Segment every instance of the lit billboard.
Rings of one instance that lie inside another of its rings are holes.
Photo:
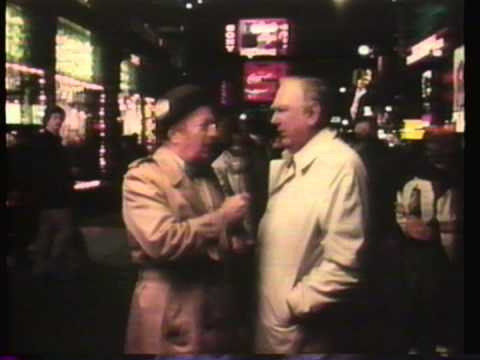
[[[287,19],[277,18],[270,19],[243,19],[239,21],[237,32],[238,39],[237,43],[239,54],[250,58],[257,56],[272,56],[289,55],[290,45],[290,25]]]

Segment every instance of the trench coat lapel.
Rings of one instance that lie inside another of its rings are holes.
[[[199,194],[196,190],[192,181],[186,174],[184,169],[172,157],[169,150],[159,149],[153,156],[163,174],[168,180],[172,186],[178,190],[185,198],[195,212],[200,215],[207,212],[207,208]]]
[[[273,160],[270,164],[269,190],[269,196],[271,196],[278,192],[283,186],[295,176],[295,171],[293,166],[288,167],[286,160]]]
[[[208,211],[206,207],[204,202],[200,196],[201,195],[197,192],[193,183],[188,177],[189,176],[184,176],[179,184],[177,188],[184,196],[197,214],[204,214]]]

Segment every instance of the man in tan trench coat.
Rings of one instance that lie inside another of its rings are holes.
[[[270,168],[269,197],[266,210],[259,227],[259,315],[256,339],[256,352],[261,353],[286,353],[305,352],[328,353],[353,353],[364,352],[357,342],[366,328],[359,321],[360,306],[364,264],[363,257],[366,242],[367,206],[366,171],[359,157],[328,128],[328,89],[320,79],[292,77],[283,79],[272,105],[274,112],[272,122],[278,129],[281,143],[285,149],[284,159],[272,161]]]
[[[127,228],[132,260],[140,266],[139,275],[132,299],[128,325],[125,352],[131,354],[189,354],[230,352],[235,350],[232,346],[233,323],[228,280],[228,261],[238,252],[245,251],[240,247],[233,249],[228,235],[230,227],[243,221],[249,205],[249,195],[240,194],[224,199],[212,173],[208,171],[212,147],[216,135],[214,114],[206,96],[197,86],[186,85],[175,88],[166,94],[165,106],[166,116],[159,120],[167,136],[166,143],[151,156],[132,163],[124,179],[123,190],[123,217]]]

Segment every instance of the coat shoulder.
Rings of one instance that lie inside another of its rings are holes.
[[[145,164],[150,164],[155,163],[155,162],[152,156],[147,156],[138,159],[129,164],[128,168],[129,170],[140,167],[141,166]]]
[[[158,164],[153,158],[152,156],[146,156],[148,157],[143,157],[136,160],[129,164],[128,169],[124,177],[125,181],[132,179],[142,179],[146,180],[152,178],[158,178],[161,172],[157,171]]]

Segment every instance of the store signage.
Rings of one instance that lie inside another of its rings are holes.
[[[289,54],[290,34],[290,27],[288,19],[244,19],[239,21],[238,35],[238,46],[240,55],[249,57],[262,56],[276,56]]]
[[[438,33],[429,37],[417,44],[411,47],[411,54],[407,57],[406,61],[407,65],[411,65],[429,56],[442,56],[444,50],[446,46],[446,42],[444,37]]]
[[[233,53],[236,48],[236,36],[237,38],[236,31],[236,25],[233,24],[229,24],[225,26],[225,48],[228,52]]]
[[[273,99],[278,88],[279,80],[288,74],[288,65],[283,62],[247,62],[244,67],[244,99],[249,102],[271,102]]]

